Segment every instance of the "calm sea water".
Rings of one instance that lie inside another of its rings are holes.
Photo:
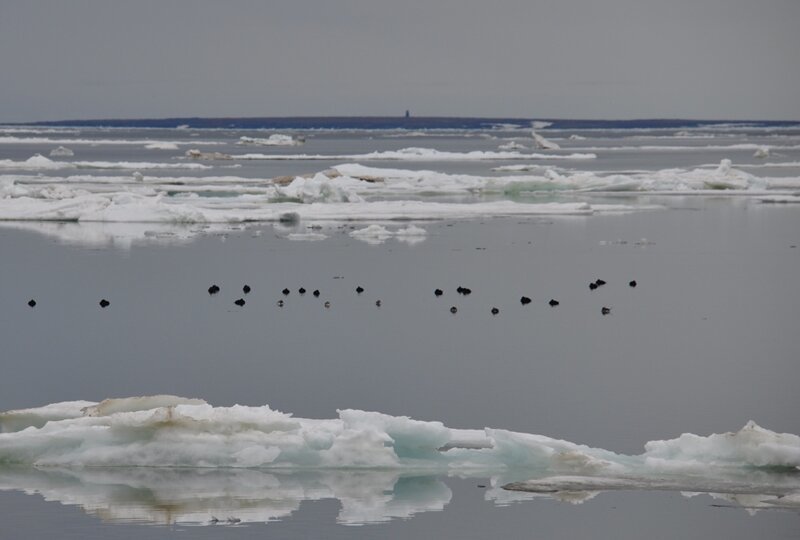
[[[796,286],[800,254],[800,215],[794,205],[768,205],[748,198],[662,197],[639,194],[608,198],[606,202],[663,206],[658,210],[579,217],[491,218],[420,223],[429,232],[421,243],[390,240],[373,246],[350,237],[352,223],[326,224],[327,239],[316,243],[287,240],[294,225],[250,225],[197,235],[195,225],[119,248],[102,240],[124,226],[8,224],[0,228],[0,411],[61,401],[167,393],[202,398],[215,405],[266,405],[301,417],[332,418],[340,408],[355,408],[442,422],[456,428],[493,427],[546,435],[628,454],[640,453],[645,442],[692,432],[702,435],[740,429],[750,419],[776,432],[800,433],[798,410],[800,290]],[[503,506],[487,494],[487,478],[426,477],[385,484],[384,491],[414,511],[392,513],[363,485],[336,483],[330,495],[298,495],[276,495],[290,510],[266,525],[198,527],[144,526],[156,514],[169,523],[169,502],[131,493],[132,484],[87,495],[77,488],[41,490],[50,501],[14,490],[0,493],[0,538],[250,537],[505,537],[606,538],[674,537],[789,538],[798,530],[797,512],[769,510],[750,513],[731,501],[669,493],[604,493],[579,505],[548,499],[532,499]],[[640,159],[655,169],[715,162],[715,152],[602,158],[582,166],[593,170],[638,168]],[[409,142],[322,134],[302,151],[350,152],[409,146]],[[235,170],[237,176],[314,172],[330,165],[323,163],[258,162]],[[392,520],[355,528],[340,523],[349,498]],[[482,138],[455,136],[427,140],[424,146],[463,151],[486,148]],[[112,153],[127,160],[154,159],[142,151],[88,147],[89,159],[106,159]],[[16,146],[0,158],[21,159],[40,149]],[[473,172],[486,164],[448,163],[447,172]],[[245,283],[253,288],[243,309],[233,305]],[[293,290],[282,308],[275,305],[284,286]],[[295,292],[300,287],[323,292],[319,299]],[[592,292],[587,284],[600,277],[609,284]],[[459,284],[474,290],[468,298],[455,294]],[[205,291],[214,282],[223,290],[212,298]],[[518,303],[522,294],[534,299],[526,308]],[[107,310],[97,307],[101,297],[112,302]],[[553,297],[562,303],[555,309],[546,304]]]

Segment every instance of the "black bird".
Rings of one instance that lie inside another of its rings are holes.
[[[208,292],[211,295],[217,294],[220,290],[220,288],[215,284],[211,284],[213,285],[209,287]]]
[[[560,304],[557,300],[553,299],[552,299],[549,301],[549,305],[552,307],[558,306]]]
[[[611,309],[607,307],[603,306],[601,310],[602,315],[608,315],[611,311]]]
[[[471,294],[472,292],[472,290],[468,288],[464,287],[459,287],[457,290],[459,293],[465,296]]]
[[[251,290],[251,287],[248,285],[244,285],[242,290],[244,294],[248,294]]]
[[[597,279],[595,282],[595,283],[598,287],[606,284],[606,281],[605,281],[601,279]]]
[[[359,285],[356,289],[357,294],[360,294],[364,292],[364,289],[360,286]]]
[[[302,287],[298,290],[298,291],[300,295],[304,295],[306,293],[306,289]]]
[[[634,280],[629,282],[629,286],[632,288],[635,288],[637,286],[637,282]]]
[[[28,304],[28,306],[32,308],[36,306],[36,304],[37,304],[35,300],[31,299],[27,304]]]
[[[524,296],[523,295],[520,299],[521,304],[524,305],[530,304],[532,300],[528,297]]]
[[[283,307],[284,305],[284,301],[279,299],[277,303],[278,307]]]
[[[318,298],[320,295],[320,291],[318,290],[314,290],[312,294],[313,294],[313,296]]]
[[[105,308],[110,305],[110,302],[105,299],[101,299],[101,300],[99,303],[99,304],[101,308]]]
[[[496,315],[499,314],[499,309],[495,307],[492,307],[491,310],[492,315]]]
[[[381,307],[382,303],[382,302],[379,298],[375,303],[375,304],[377,307]]]
[[[593,282],[589,284],[590,291],[591,290],[596,290],[598,288],[598,284]]]
[[[237,306],[241,307],[245,305],[246,302],[245,301],[242,297],[234,302]]]
[[[330,308],[331,304],[329,301],[326,301],[324,304],[325,309]]]
[[[456,314],[458,310],[457,309],[455,306],[452,306],[450,309],[450,311],[452,314]]]
[[[287,296],[290,294],[290,290],[288,288],[284,288],[282,291],[283,294]]]
[[[462,286],[458,286],[457,289],[456,288],[458,294],[463,294],[463,292],[464,288]]]
[[[437,288],[434,292],[435,296],[438,297],[443,295],[443,291],[442,290]]]

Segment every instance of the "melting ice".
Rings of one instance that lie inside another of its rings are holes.
[[[623,489],[680,491],[690,496],[702,491],[749,508],[800,508],[800,436],[770,431],[750,422],[737,432],[702,436],[686,434],[674,439],[647,442],[644,454],[630,456],[540,435],[493,429],[449,429],[441,423],[355,410],[340,410],[334,419],[303,419],[264,407],[214,407],[201,400],[162,395],[106,400],[102,402],[76,401],[0,413],[0,490],[22,490],[41,494],[46,499],[81,505],[89,512],[114,520],[205,524],[233,522],[266,522],[293,514],[304,500],[337,499],[342,503],[337,521],[344,524],[376,523],[444,509],[453,495],[440,475],[491,478],[484,498],[499,505],[545,496],[576,504],[596,496],[598,492]]]
[[[489,428],[469,430],[448,428],[441,423],[349,409],[338,411],[337,419],[303,419],[263,406],[214,407],[201,400],[166,396],[110,399],[99,403],[80,401],[53,404],[38,408],[0,413],[0,463],[42,466],[111,466],[281,468],[471,469],[504,470],[519,468],[574,474],[615,475],[681,473],[709,473],[717,470],[775,468],[797,473],[800,462],[800,436],[773,432],[750,422],[737,432],[704,436],[685,434],[677,439],[647,442],[644,454],[631,456],[538,435]]]

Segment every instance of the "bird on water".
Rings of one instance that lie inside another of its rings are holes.
[[[549,301],[549,305],[552,307],[554,307],[560,305],[560,304],[561,303],[554,299],[552,299]]]
[[[110,305],[110,302],[105,299],[101,299],[99,303],[99,304],[101,308],[105,308]]]
[[[243,298],[239,298],[234,302],[237,306],[241,307],[245,305],[246,302],[245,301]]]
[[[520,298],[520,302],[523,306],[524,305],[530,304],[532,300],[529,297],[523,296]]]
[[[35,300],[31,299],[27,304],[28,304],[28,306],[32,308],[36,306],[36,304],[37,304]]]
[[[244,294],[246,294],[250,293],[251,289],[251,287],[250,286],[245,284],[242,289]]]

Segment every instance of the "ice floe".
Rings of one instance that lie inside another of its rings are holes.
[[[774,150],[800,150],[800,145],[775,145],[765,146],[761,144],[751,143],[736,143],[727,145],[698,145],[694,146],[678,145],[635,145],[613,146],[591,146],[571,147],[570,150],[585,152],[711,152],[754,151],[758,151],[766,149],[767,152]]]
[[[50,151],[50,157],[70,157],[74,156],[74,152],[70,149],[63,146],[60,146]]]
[[[533,139],[534,147],[539,149],[548,150],[559,150],[560,146],[556,143],[544,137],[538,133],[533,129],[531,133]]]
[[[597,212],[647,210],[648,206],[589,204],[584,201],[539,202],[511,200],[523,195],[534,195],[612,193],[705,194],[724,192],[733,195],[756,197],[793,197],[800,188],[800,178],[760,178],[734,167],[725,159],[714,169],[672,169],[624,174],[608,174],[541,168],[529,175],[480,176],[442,173],[434,171],[368,167],[360,164],[345,164],[311,175],[273,179],[246,178],[231,176],[164,177],[144,175],[141,171],[154,167],[196,168],[205,166],[192,163],[151,164],[147,163],[57,162],[39,155],[24,162],[0,161],[0,168],[50,171],[65,168],[108,168],[135,171],[131,176],[78,175],[54,177],[34,175],[0,175],[0,220],[29,220],[194,223],[236,223],[252,221],[279,221],[291,212],[303,220],[360,220],[365,221],[447,219],[517,215],[587,215]],[[459,202],[435,202],[430,198],[453,195],[472,198]],[[501,199],[488,201],[480,197],[489,194]]]
[[[324,240],[328,238],[326,234],[315,232],[306,232],[302,233],[291,233],[286,236],[287,239],[297,241],[319,241]]]
[[[194,145],[220,145],[225,143],[218,141],[171,141],[148,139],[112,139],[90,138],[66,138],[34,137],[0,136],[0,144],[12,144],[16,145],[20,144],[67,145],[91,145],[106,146],[111,145],[128,146],[169,145],[179,146]]]
[[[294,146],[301,145],[306,141],[302,138],[297,138],[290,135],[280,134],[273,134],[266,138],[253,138],[255,137],[242,136],[237,143],[241,145],[264,146]]]
[[[344,524],[377,523],[445,508],[453,494],[438,476],[490,477],[485,498],[500,505],[543,496],[575,504],[583,502],[606,490],[677,490],[691,498],[701,491],[748,508],[796,508],[800,502],[800,436],[771,431],[749,421],[740,431],[704,436],[685,434],[673,439],[647,442],[643,454],[626,455],[541,435],[494,429],[452,429],[439,422],[347,409],[330,419],[302,419],[264,406],[213,407],[201,400],[166,395],[103,400],[102,402],[74,401],[0,413],[0,490],[21,490],[42,495],[44,499],[82,505],[87,511],[118,520],[215,525],[244,522],[265,522],[293,513],[304,500],[337,499],[342,503],[337,521]]]
[[[383,243],[388,239],[394,237],[399,241],[411,244],[415,244],[423,241],[427,235],[427,231],[420,227],[413,225],[409,225],[408,227],[391,230],[384,226],[375,224],[369,226],[351,231],[349,235],[354,238],[361,240],[367,243],[376,245]]]
[[[556,143],[549,140],[537,133],[534,128],[532,131],[532,135],[536,148],[547,150],[559,150],[560,146]]]
[[[167,396],[109,399],[99,403],[79,401],[0,413],[0,464],[73,467],[96,466],[194,467],[356,469],[481,469],[490,470],[535,469],[552,473],[616,477],[658,475],[668,473],[699,473],[712,475],[714,471],[781,470],[796,473],[800,464],[800,436],[774,432],[750,422],[737,432],[704,436],[685,434],[675,439],[646,442],[643,455],[625,455],[545,436],[497,429],[451,429],[440,423],[349,409],[338,411],[338,417],[325,420],[297,418],[266,406],[213,407],[201,400]]]
[[[200,160],[230,160],[234,158],[229,154],[218,152],[203,152],[197,149],[190,149],[185,152],[185,156],[189,158]]]
[[[763,159],[769,157],[771,153],[769,147],[764,146],[757,149],[756,150],[754,154],[754,157]]]
[[[283,160],[304,161],[321,160],[388,161],[418,161],[422,162],[451,161],[520,160],[528,159],[541,160],[557,159],[566,160],[577,160],[596,159],[596,154],[588,153],[551,154],[523,153],[516,151],[504,151],[500,152],[484,151],[457,152],[443,151],[427,148],[412,147],[391,151],[378,151],[365,154],[343,155],[284,154],[262,154],[256,153],[233,155],[234,160]]]
[[[166,150],[178,150],[179,148],[178,144],[173,142],[152,142],[145,145],[145,149]]]
[[[528,149],[526,146],[518,142],[512,140],[510,142],[499,145],[498,149],[502,151],[524,151]]]
[[[352,237],[371,244],[378,244],[382,243],[387,239],[392,237],[393,233],[381,225],[373,224],[361,229],[354,230],[348,234]]]
[[[24,161],[0,160],[0,170],[9,169],[30,171],[45,170],[80,169],[120,169],[127,170],[150,169],[185,169],[202,170],[211,168],[210,166],[196,163],[174,163],[152,162],[136,162],[84,161],[54,161],[40,154],[36,154]]]

